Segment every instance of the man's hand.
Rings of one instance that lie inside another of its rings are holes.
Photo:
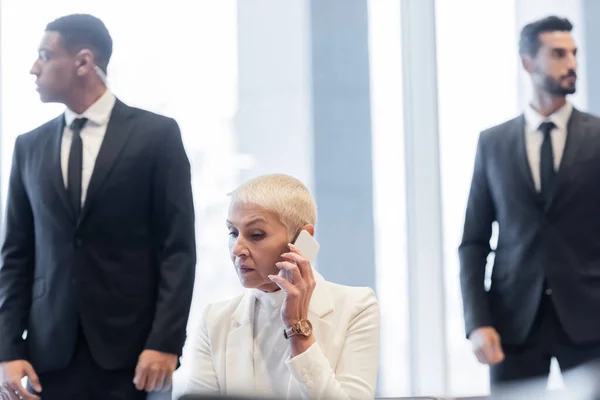
[[[22,387],[21,380],[27,376],[32,386],[37,392],[41,392],[42,390],[38,377],[30,363],[24,360],[17,360],[8,362],[0,363],[0,380],[2,384],[1,393],[10,395],[9,399],[40,400],[38,396],[32,394]]]
[[[490,365],[498,364],[504,360],[504,355],[500,341],[500,337],[496,330],[492,327],[482,327],[475,330],[470,334],[469,339],[472,344],[474,352],[480,363]]]
[[[137,366],[135,372],[135,377],[133,382],[138,390],[144,390],[148,392],[153,391],[166,391],[171,388],[173,371],[175,371],[177,364],[178,356],[174,354],[163,353],[153,350],[144,350],[139,357]]]

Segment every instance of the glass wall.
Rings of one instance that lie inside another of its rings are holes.
[[[440,142],[440,155],[444,236],[444,254],[446,285],[446,314],[447,318],[448,370],[451,393],[458,396],[488,392],[487,368],[478,364],[465,337],[459,281],[458,248],[461,239],[464,210],[469,189],[477,140],[481,130],[513,117],[517,112],[517,46],[514,1],[501,0],[495,1],[462,0],[458,1],[437,0],[436,5]],[[467,15],[477,15],[473,19]]]

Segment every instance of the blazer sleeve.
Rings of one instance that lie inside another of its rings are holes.
[[[373,399],[378,373],[380,342],[380,312],[374,291],[370,290],[356,302],[355,310],[352,314],[340,356],[334,371],[318,343],[314,343],[306,352],[285,361],[295,379],[300,383],[301,394],[303,399]]]
[[[26,192],[21,173],[21,136],[15,144],[9,183],[6,213],[5,234],[1,251],[2,263],[0,267],[0,362],[27,358],[24,341],[22,337],[27,325],[31,303],[34,269],[35,253],[33,212]]]
[[[211,346],[207,328],[207,316],[210,309],[210,305],[208,305],[203,312],[199,326],[197,330],[196,337],[192,344],[192,348],[189,354],[189,360],[184,359],[184,368],[187,374],[187,380],[184,386],[184,393],[192,394],[193,393],[219,393],[220,389],[212,358]]]
[[[168,119],[168,125],[162,142],[157,147],[155,167],[153,174],[152,222],[159,269],[158,294],[155,315],[151,332],[147,340],[146,348],[180,356],[185,342],[188,317],[192,299],[196,264],[195,218],[191,182],[190,164],[183,144],[179,125],[172,119]]]
[[[462,240],[459,248],[460,270],[460,280],[462,295],[466,333],[467,338],[472,331],[480,327],[493,325],[490,313],[488,296],[484,286],[485,273],[488,256],[491,250],[490,241],[492,230],[492,223],[496,220],[494,203],[490,191],[486,168],[485,142],[486,136],[483,132],[479,138],[476,153],[474,169],[467,205]]]

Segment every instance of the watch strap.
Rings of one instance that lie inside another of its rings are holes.
[[[298,331],[297,326],[292,325],[292,326],[285,328],[284,329],[284,336],[287,340],[288,339],[291,337],[299,334],[299,329]]]

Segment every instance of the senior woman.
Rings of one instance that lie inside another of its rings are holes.
[[[185,393],[212,393],[268,398],[337,399],[373,399],[378,370],[380,335],[379,306],[372,288],[350,287],[328,282],[312,268],[311,264],[292,243],[302,229],[313,235],[316,218],[316,206],[307,188],[295,178],[284,175],[267,175],[250,180],[232,193],[227,222],[230,256],[241,283],[248,290],[240,297],[206,306],[189,358],[182,360],[188,371]],[[347,268],[361,268],[359,264]],[[341,248],[337,251],[353,251]]]

